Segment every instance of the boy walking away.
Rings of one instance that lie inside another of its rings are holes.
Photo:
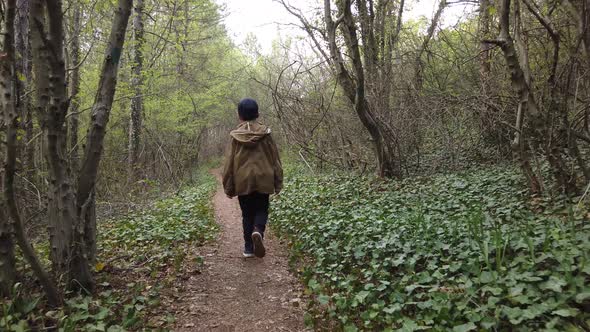
[[[238,114],[240,121],[238,128],[230,132],[231,142],[225,162],[222,181],[226,195],[230,198],[238,196],[242,214],[243,229],[245,245],[243,253],[244,257],[265,257],[265,249],[263,241],[268,217],[270,194],[277,194],[282,190],[283,172],[277,147],[271,136],[270,128],[256,121],[259,115],[258,106],[255,100],[247,98],[240,101],[238,105]]]

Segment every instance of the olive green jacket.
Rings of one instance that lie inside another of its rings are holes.
[[[256,192],[267,194],[280,193],[283,183],[283,171],[277,147],[271,136],[271,130],[266,126],[255,121],[242,122],[235,130],[230,132],[231,140],[230,145],[228,149],[224,167],[222,180],[225,193],[231,197],[245,195]]]

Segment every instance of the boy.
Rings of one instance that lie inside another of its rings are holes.
[[[268,219],[269,199],[269,194],[279,194],[282,188],[283,178],[283,173],[278,150],[271,136],[271,129],[256,121],[259,115],[257,102],[253,99],[245,98],[238,103],[238,114],[240,122],[237,128],[230,133],[231,142],[225,162],[222,181],[226,195],[231,198],[237,195],[242,212],[245,247],[243,256],[248,258],[255,256],[261,258],[265,256],[265,248],[263,242],[265,228]]]

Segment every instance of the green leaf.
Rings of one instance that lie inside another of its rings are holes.
[[[503,311],[508,317],[511,324],[517,325],[521,323],[524,319],[523,310],[518,307],[505,307],[507,306],[503,307]]]
[[[118,325],[113,325],[108,327],[107,332],[124,332],[125,330],[124,328]]]
[[[320,286],[316,279],[310,279],[308,283],[308,287],[313,291],[317,290],[319,287]]]
[[[584,292],[577,294],[575,297],[575,301],[578,303],[582,303],[587,300],[590,299],[590,292]]]
[[[418,325],[415,321],[405,318],[404,321],[403,327],[397,331],[402,332],[411,332],[430,329],[430,326],[428,326]]]
[[[400,304],[396,303],[396,304],[391,305],[382,309],[383,311],[384,312],[388,314],[393,314],[394,312],[401,311],[402,307]]]
[[[480,323],[483,328],[487,330],[490,330],[497,325],[497,321],[493,318],[489,317],[485,317]]]
[[[355,298],[361,303],[364,303],[365,300],[370,293],[369,291],[365,291],[363,290],[356,294]]]
[[[456,325],[453,329],[453,332],[464,332],[471,331],[477,328],[475,324],[472,322],[470,322],[465,324],[457,326]]]
[[[26,77],[22,72],[18,71],[16,72],[18,80],[22,82],[26,82],[27,78]]]
[[[522,294],[524,289],[524,286],[522,285],[518,285],[514,287],[512,287],[510,288],[509,295],[512,297],[514,297]]]
[[[578,315],[579,314],[579,310],[575,308],[563,308],[565,309],[561,309],[553,311],[552,314],[557,315],[563,317],[574,317]]]
[[[544,290],[551,290],[558,293],[562,291],[562,287],[568,284],[563,279],[553,276],[551,276],[548,281],[545,282],[540,285],[540,288]]]
[[[326,305],[328,304],[330,300],[330,296],[323,294],[322,294],[318,296],[318,302],[322,305]]]
[[[20,309],[23,315],[27,315],[33,311],[37,306],[38,302],[39,302],[40,298],[35,298],[34,300],[28,301],[23,305]]]
[[[29,328],[28,324],[26,320],[21,320],[17,323],[19,324],[13,325],[11,326],[11,330],[15,332],[25,332],[29,330]]]
[[[480,282],[486,284],[484,283],[489,283],[495,280],[494,274],[492,272],[488,271],[482,271],[479,278]]]
[[[344,326],[344,332],[354,332],[358,331],[358,328],[355,326],[351,324]]]
[[[530,319],[534,319],[544,314],[549,310],[550,310],[550,306],[545,303],[537,303],[530,306],[523,311],[523,314],[525,318]]]

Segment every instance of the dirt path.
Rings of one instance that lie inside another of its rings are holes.
[[[201,274],[192,276],[187,282],[187,290],[175,307],[182,308],[177,314],[176,331],[305,331],[303,319],[304,313],[302,309],[303,304],[300,299],[301,290],[298,281],[288,272],[287,257],[277,238],[270,231],[264,239],[268,254],[263,259],[253,258],[246,259],[242,257],[243,241],[241,215],[237,199],[227,199],[220,185],[214,199],[215,215],[221,229],[217,243],[200,249],[204,258],[204,266]]]

